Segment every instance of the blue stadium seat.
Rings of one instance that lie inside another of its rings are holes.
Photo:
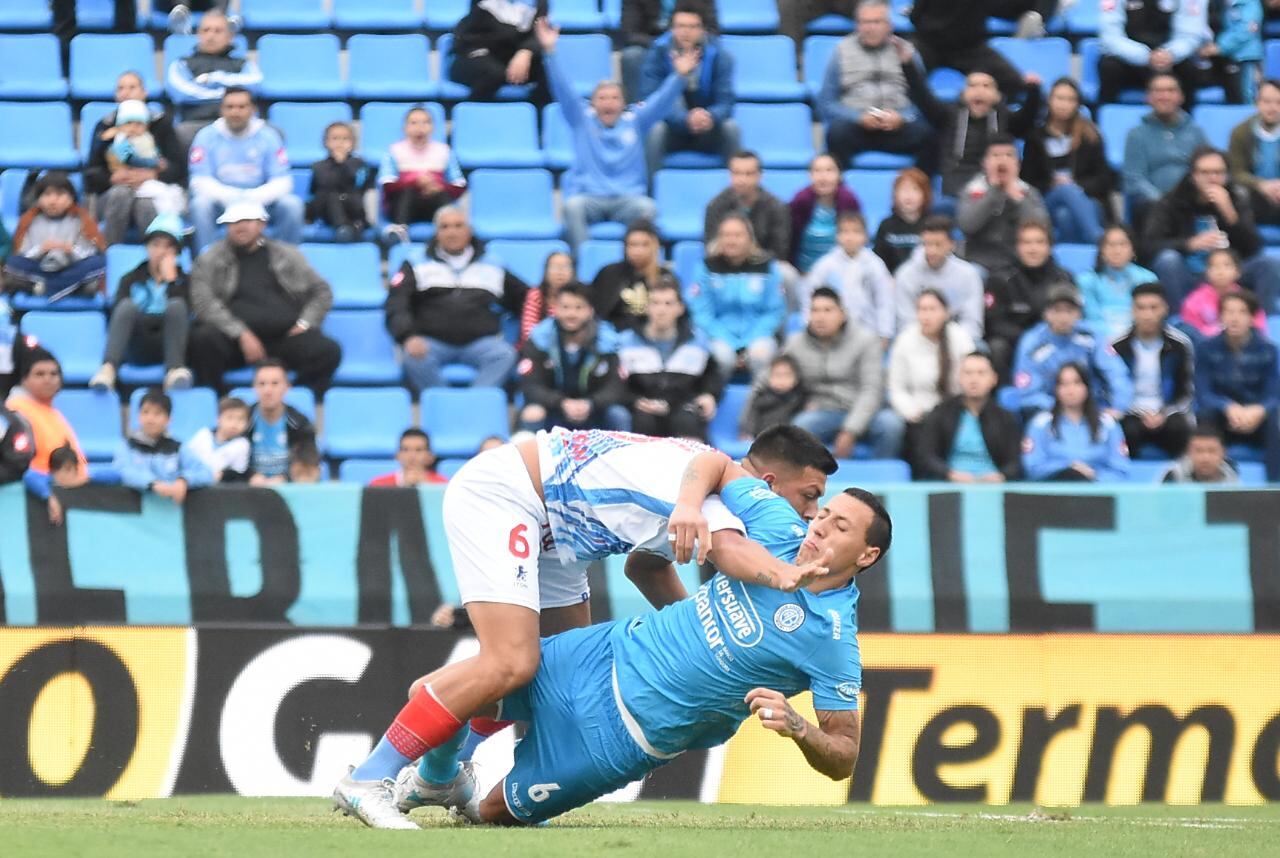
[[[1274,342],[1280,342],[1280,315],[1276,315],[1272,314],[1267,316],[1268,337]]]
[[[155,94],[163,90],[155,74],[154,44],[150,36],[144,33],[123,34],[81,34],[72,38],[70,45],[70,89],[72,97],[78,100],[110,100],[114,98],[115,85],[118,75],[125,70],[133,70],[141,75],[147,92]]]
[[[585,98],[590,96],[595,87],[600,81],[614,78],[611,54],[612,47],[608,36],[597,33],[561,36],[555,50],[563,66],[568,70],[577,92]]]
[[[816,98],[821,89],[826,71],[832,55],[842,37],[833,35],[813,35],[806,38],[802,50],[802,59],[803,79],[811,97]]]
[[[1230,134],[1234,127],[1257,113],[1253,105],[1233,105],[1199,104],[1192,110],[1193,120],[1202,127],[1209,142],[1213,146],[1224,151],[1228,148]]]
[[[444,458],[437,461],[436,466],[436,472],[447,479],[452,479],[456,473],[470,460],[467,458]]]
[[[76,169],[82,160],[73,145],[71,112],[68,104],[63,102],[22,103],[13,102],[0,102],[0,128],[5,130],[0,136],[0,167],[29,167],[59,169]],[[15,129],[21,129],[21,134],[15,133]]]
[[[854,20],[842,15],[832,13],[821,16],[808,22],[806,26],[806,32],[812,35],[829,36],[840,36],[850,33],[854,28]],[[897,20],[893,20],[894,28],[896,32],[906,32]]]
[[[291,35],[269,34],[260,38],[257,44],[258,63],[263,75],[260,93],[267,100],[295,99],[302,100],[327,100],[346,98],[346,86],[340,73],[338,40],[335,35],[326,34]]]
[[[439,57],[439,97],[444,100],[453,102],[467,100],[470,95],[469,87],[450,80],[450,71],[453,60],[452,50],[453,33],[446,33],[437,40],[436,47]],[[528,85],[515,85],[508,84],[501,86],[495,96],[498,101],[527,101],[532,92],[532,87]]]
[[[705,209],[710,200],[729,185],[727,170],[664,170],[658,171],[654,178],[654,196],[659,212],[657,225],[664,238],[669,241],[688,240],[700,240],[703,236]]]
[[[50,5],[44,2],[33,3],[28,0],[0,0],[0,31],[29,31],[48,32],[52,26],[52,17]]]
[[[350,388],[334,387],[327,392],[324,399],[325,420],[322,447],[326,455],[336,459],[393,457],[397,451],[399,434],[405,428],[413,424],[409,394],[401,388]]]
[[[1270,39],[1264,43],[1264,60],[1263,64],[1264,72],[1264,77],[1273,79],[1280,76],[1280,40],[1274,39]]]
[[[721,32],[730,33],[764,34],[777,33],[779,28],[778,6],[775,0],[717,0],[716,5],[718,22]]]
[[[487,254],[532,288],[538,286],[541,281],[546,259],[552,252],[569,252],[569,247],[564,241],[557,239],[523,240],[510,239],[498,239],[487,243],[486,248]]]
[[[1097,249],[1094,245],[1065,243],[1055,245],[1053,251],[1054,257],[1060,266],[1072,274],[1076,275],[1093,269],[1096,261]]]
[[[914,165],[915,161],[914,157],[907,155],[871,150],[865,150],[854,155],[850,165],[853,169],[869,170],[892,171],[896,172]]]
[[[199,429],[215,427],[217,418],[217,396],[211,388],[197,387],[192,389],[169,391],[173,407],[169,431],[169,435],[180,442],[187,442]],[[147,391],[144,387],[132,391],[129,402],[129,428],[131,432],[138,428],[138,416],[141,400]]]
[[[788,37],[780,35],[760,36],[724,36],[719,43],[734,56],[734,90],[739,101],[769,101],[790,102],[803,101],[806,96],[805,86],[796,80],[796,55],[794,42]]]
[[[508,168],[517,167],[541,167],[545,159],[537,143],[537,116],[534,106],[526,103],[460,103],[453,108],[452,145],[461,167],[468,170],[480,167]]]
[[[366,485],[375,478],[384,474],[396,472],[400,466],[393,457],[383,459],[349,459],[340,463],[338,470],[338,478],[339,482]]]
[[[933,70],[928,77],[928,85],[937,99],[944,102],[949,103],[957,99],[965,84],[965,75],[956,69],[945,67],[940,67]]]
[[[591,283],[600,269],[607,265],[621,261],[624,257],[624,247],[623,242],[615,240],[593,240],[585,241],[578,249],[578,255],[576,272],[579,280],[584,283]]]
[[[425,4],[425,23],[428,30],[435,32],[451,31],[460,19],[467,14],[470,6],[470,0],[429,0]]]
[[[314,422],[316,413],[316,403],[315,396],[312,390],[308,388],[291,386],[285,395],[284,402],[297,410]],[[228,392],[228,396],[239,398],[247,404],[251,406],[257,403],[257,392],[250,386],[235,387]]]
[[[142,244],[116,244],[108,247],[106,254],[106,287],[108,294],[108,298],[113,298],[121,278],[147,259],[145,248]]]
[[[14,168],[0,171],[0,217],[8,233],[12,236],[21,213],[20,206],[21,190],[29,172],[25,169]],[[0,157],[2,157],[3,147],[0,143]]]
[[[240,0],[240,9],[245,29],[254,32],[317,31],[329,29],[330,20],[323,0]]]
[[[351,37],[347,42],[348,60],[348,83],[351,97],[358,99],[388,99],[425,100],[435,97],[439,89],[437,81],[430,75],[430,48],[427,38],[420,34],[384,35],[359,34]]]
[[[897,459],[859,459],[855,460],[837,460],[838,467],[836,473],[830,477],[832,483],[848,483],[857,485],[870,484],[883,484],[903,482],[909,482],[911,478],[910,468],[905,461]]]
[[[606,28],[604,16],[597,0],[549,0],[549,19],[566,33],[580,32],[597,33]]]
[[[623,0],[601,0],[601,6],[604,17],[605,25],[607,29],[619,29],[621,22],[621,9]]]
[[[1251,486],[1257,486],[1266,485],[1268,482],[1266,475],[1265,465],[1261,462],[1237,462],[1237,469],[1240,479],[1242,485]]]
[[[848,170],[843,175],[844,182],[855,194],[861,203],[869,234],[873,235],[880,222],[890,214],[892,205],[892,188],[895,177],[893,172],[882,170]]]
[[[328,281],[333,291],[334,307],[338,309],[357,309],[380,308],[385,304],[386,290],[383,286],[380,268],[380,254],[376,245],[370,243],[334,244],[307,243],[300,246],[301,251],[318,273]]]
[[[814,155],[812,123],[813,117],[808,106],[802,103],[782,104],[757,104],[745,103],[736,106],[734,117],[741,129],[742,148],[757,152],[765,168],[806,168]]]
[[[1098,126],[1103,140],[1106,157],[1111,166],[1118,170],[1122,168],[1124,155],[1125,142],[1129,131],[1140,123],[1143,116],[1150,112],[1148,107],[1141,105],[1106,104],[1098,109]]]
[[[324,333],[342,345],[342,359],[334,377],[335,383],[342,385],[397,385],[402,379],[402,369],[396,359],[395,343],[386,330],[383,310],[335,310],[326,317],[323,324]]]
[[[1149,460],[1136,459],[1131,461],[1129,471],[1126,482],[1137,484],[1148,484],[1160,482],[1167,471],[1172,466],[1173,462],[1167,459]]]
[[[750,441],[740,439],[738,429],[739,416],[746,402],[750,392],[750,386],[730,384],[726,386],[717,411],[708,427],[708,436],[711,444],[736,460],[744,456],[750,446]]]
[[[93,141],[92,136],[94,128],[104,117],[112,113],[116,107],[115,102],[96,101],[85,103],[81,108],[78,119],[77,136],[77,148],[83,161],[88,162]]]
[[[615,221],[605,221],[589,225],[589,237],[593,240],[621,240],[625,234],[626,225]]]
[[[476,453],[482,440],[490,436],[508,437],[509,420],[506,393],[500,388],[433,388],[423,391],[420,400],[421,425],[430,437],[433,452],[442,457],[470,456]]]
[[[1047,93],[1055,80],[1071,76],[1072,51],[1070,43],[1065,38],[1053,37],[1034,39],[1020,39],[1005,37],[990,39],[990,45],[1022,72],[1035,72],[1041,77],[1043,90]]]
[[[555,217],[552,194],[552,180],[549,172],[539,169],[511,170],[477,169],[469,178],[472,224],[477,234],[485,238],[559,238],[563,229]]]
[[[1064,15],[1065,30],[1072,35],[1081,36],[1095,36],[1098,31],[1100,4],[1089,0],[1089,2],[1078,2],[1071,6]]]
[[[809,184],[809,179],[807,169],[780,170],[774,169],[764,171],[762,178],[762,186],[785,203],[790,201],[796,193]]]
[[[122,438],[120,400],[114,391],[96,391],[84,389],[65,389],[56,394],[54,406],[61,411],[74,430],[83,452],[89,461],[108,461],[113,458]]]
[[[0,79],[0,99],[64,99],[68,92],[68,85],[62,74],[59,42],[55,36],[47,34],[0,35],[0,57],[4,57],[4,72]]]
[[[408,110],[417,105],[389,102],[369,102],[360,109],[360,130],[359,151],[364,158],[374,165],[380,165],[390,145],[403,138],[404,119]],[[435,101],[421,105],[431,114],[433,121],[432,139],[442,141],[446,139],[445,107]]]
[[[106,343],[105,320],[101,312],[47,312],[37,311],[25,314],[21,321],[21,331],[37,338],[43,346],[55,354],[61,364],[64,381],[72,385],[86,384],[101,365]]]
[[[310,164],[328,157],[323,145],[324,130],[332,122],[352,122],[352,112],[350,106],[344,102],[316,102],[310,103],[288,102],[275,102],[269,109],[267,119],[282,135],[288,151],[291,163],[301,166]]]
[[[705,246],[701,240],[685,240],[674,243],[672,253],[672,265],[677,278],[683,287],[688,287],[693,281],[699,265],[703,260],[705,253]]]
[[[417,10],[415,0],[332,0],[333,26],[339,30],[359,33],[395,31],[413,31],[421,28],[422,18]]]
[[[574,160],[574,149],[570,130],[558,103],[554,102],[543,108],[541,139],[544,160],[547,167],[556,170],[566,169]]]

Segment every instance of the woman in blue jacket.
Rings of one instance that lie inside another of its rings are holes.
[[[1023,465],[1028,479],[1042,481],[1068,481],[1111,482],[1122,481],[1127,477],[1130,462],[1122,428],[1110,414],[1100,411],[1087,381],[1085,368],[1076,363],[1066,363],[1057,372],[1055,384],[1055,401],[1052,411],[1039,413],[1028,424],[1023,442]]]
[[[686,300],[698,330],[710,340],[711,350],[726,377],[730,377],[742,369],[749,369],[754,377],[765,371],[777,349],[777,334],[786,314],[778,262],[756,244],[750,221],[736,213],[723,219],[693,282],[688,286]]]
[[[1098,252],[1094,269],[1077,274],[1076,282],[1084,302],[1084,318],[1095,334],[1109,341],[1126,333],[1132,327],[1132,291],[1135,286],[1158,281],[1157,275],[1136,263],[1135,239],[1129,226],[1115,223],[1106,229],[1098,246]]]

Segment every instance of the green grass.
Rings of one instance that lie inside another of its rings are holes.
[[[1051,811],[1026,806],[994,807],[946,805],[925,808],[704,806],[690,803],[660,802],[594,806],[571,813],[543,829],[493,830],[454,826],[440,812],[420,811],[413,817],[426,829],[421,832],[373,832],[329,810],[328,801],[313,799],[253,799],[215,795],[117,804],[91,800],[0,800],[0,855],[39,858],[50,856],[228,856],[234,858],[301,856],[378,856],[387,850],[430,849],[432,854],[466,858],[615,855],[620,856],[704,856],[824,858],[847,855],[946,858],[961,856],[1160,856],[1261,856],[1273,853],[1280,838],[1280,807],[1101,807]]]

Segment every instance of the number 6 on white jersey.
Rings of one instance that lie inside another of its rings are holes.
[[[544,784],[534,784],[528,790],[528,795],[530,799],[536,803],[540,803],[548,799],[552,792],[562,789],[558,783],[546,783]]]

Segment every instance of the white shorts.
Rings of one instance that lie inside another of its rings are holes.
[[[588,600],[587,563],[564,564],[556,555],[545,508],[530,479],[522,457],[514,446],[506,445],[477,455],[462,467],[448,483],[443,502],[443,517],[454,571],[462,603],[489,602],[519,605],[535,611],[577,604]]]

